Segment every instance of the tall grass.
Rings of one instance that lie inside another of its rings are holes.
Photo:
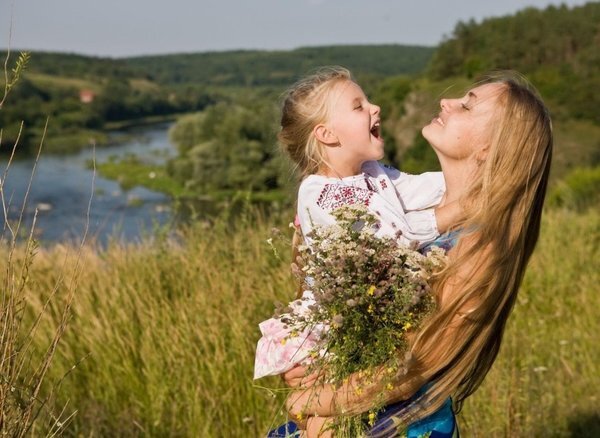
[[[13,194],[6,192],[5,185],[23,130],[22,122],[14,145],[2,145],[3,128],[0,128],[0,147],[9,148],[10,156],[0,176],[0,206],[3,219],[0,231],[0,430],[1,436],[20,437],[34,434],[52,436],[59,434],[72,417],[54,399],[58,381],[48,376],[58,345],[66,327],[81,265],[80,251],[75,250],[74,262],[68,264],[67,269],[59,269],[52,283],[48,283],[41,306],[34,310],[28,295],[31,285],[31,270],[38,247],[34,237],[37,210],[34,214],[32,228],[25,229],[23,221],[31,185],[47,129],[47,121],[40,140],[38,151],[24,199],[14,199]],[[11,71],[8,70],[10,51],[8,51],[4,64],[4,92],[0,101],[0,111],[8,95],[19,79],[28,62],[29,53],[21,53]],[[52,330],[38,337],[40,324],[50,305],[56,305]],[[10,217],[10,210],[17,210],[17,217]]]
[[[62,400],[78,411],[71,429],[72,435],[93,436],[241,436],[260,436],[280,401],[253,387],[252,378],[254,349],[257,338],[257,323],[270,315],[274,299],[288,300],[295,289],[287,268],[289,262],[277,259],[267,243],[271,227],[257,218],[251,222],[238,221],[235,231],[225,222],[209,227],[198,225],[181,233],[177,240],[160,238],[135,245],[112,244],[105,251],[95,252],[91,247],[86,255],[86,268],[81,278],[69,330],[65,335],[55,367],[57,374],[65,373],[74,364],[78,364],[61,385]],[[57,246],[51,250],[39,252],[35,266],[35,289],[43,290],[55,280],[54,263],[70,249],[65,246]],[[48,319],[43,326],[50,334],[54,328],[54,320]],[[43,305],[44,297],[32,292],[39,308]],[[290,249],[280,245],[279,252],[286,255]]]
[[[481,389],[466,402],[461,424],[465,435],[477,437],[500,436],[518,437],[523,436],[547,437],[558,436],[593,437],[600,436],[600,346],[597,341],[600,330],[600,216],[596,210],[581,215],[565,210],[554,210],[545,215],[540,242],[530,264],[512,316],[509,320],[500,355]]]
[[[156,238],[134,246],[114,243],[104,250],[86,249],[86,268],[81,276],[70,323],[54,359],[52,379],[68,374],[62,382],[57,403],[78,411],[67,433],[73,436],[160,436],[221,437],[262,436],[276,418],[285,394],[258,389],[252,382],[254,349],[258,336],[257,323],[271,314],[273,300],[289,300],[295,289],[289,274],[288,247],[276,244],[282,259],[276,258],[266,241],[270,234],[270,221],[253,218],[231,227],[226,220],[211,226],[198,224],[179,234],[178,239]],[[600,349],[597,344],[600,300],[598,265],[599,214],[593,211],[578,214],[563,210],[551,210],[545,216],[541,240],[526,277],[515,311],[509,322],[501,354],[482,388],[467,402],[459,420],[464,436],[585,436],[586,432],[599,430],[597,389],[600,385]],[[45,302],[45,293],[57,278],[56,262],[72,252],[67,245],[38,252],[27,289],[32,309],[41,309]],[[44,346],[60,321],[59,305],[47,312],[34,341]],[[274,378],[259,384],[276,388],[280,382]]]

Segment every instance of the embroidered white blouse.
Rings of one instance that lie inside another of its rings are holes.
[[[298,213],[301,229],[309,245],[310,239],[307,235],[314,226],[332,224],[334,220],[330,213],[339,206],[361,203],[380,218],[380,227],[375,234],[397,237],[400,243],[407,244],[417,241],[422,244],[433,240],[439,235],[433,207],[438,204],[445,190],[445,184],[441,172],[433,172],[416,175],[410,175],[372,161],[364,164],[361,174],[341,179],[315,175],[308,176],[301,184],[298,197]],[[271,318],[259,324],[262,336],[258,342],[255,360],[255,379],[270,375],[276,375],[291,369],[295,364],[311,362],[310,355],[317,345],[322,334],[329,327],[321,325],[308,329],[294,337],[289,337],[292,328],[283,323],[279,318]],[[303,299],[289,303],[296,313],[303,314],[314,301],[311,291],[304,291]]]
[[[306,241],[310,245],[310,238],[306,237],[314,226],[333,224],[335,221],[330,212],[343,205],[363,204],[380,219],[380,227],[375,235],[396,237],[401,244],[408,245],[415,241],[420,245],[433,241],[439,234],[433,207],[439,203],[445,191],[445,182],[441,172],[429,172],[417,175],[411,175],[370,160],[363,165],[361,174],[343,178],[330,177],[319,175],[310,175],[303,180],[300,186],[298,196],[298,216],[301,229]]]

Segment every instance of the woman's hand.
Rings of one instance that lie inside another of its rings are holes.
[[[319,384],[315,385],[313,381],[313,385],[303,389],[296,390],[289,395],[286,401],[286,408],[290,417],[295,421],[297,420],[302,421],[311,416],[323,416],[327,417],[336,415],[334,403],[335,391],[333,387],[327,384],[323,385]]]
[[[328,417],[308,417],[306,427],[304,438],[329,438],[333,437],[331,426],[333,422],[333,419]]]
[[[316,372],[308,375],[306,374],[307,368],[303,366],[298,365],[293,368],[282,375],[282,377],[285,383],[292,388],[307,387],[314,385],[319,376]]]

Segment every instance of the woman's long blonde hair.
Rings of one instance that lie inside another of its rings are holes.
[[[452,396],[456,412],[461,409],[463,401],[477,389],[490,369],[499,351],[507,319],[514,305],[527,263],[538,240],[542,210],[550,168],[553,140],[551,122],[547,109],[533,88],[519,75],[505,73],[487,77],[482,83],[501,83],[504,87],[499,96],[497,114],[491,127],[492,140],[485,161],[481,163],[471,184],[461,202],[464,210],[463,219],[454,227],[461,230],[461,237],[453,251],[450,264],[436,279],[433,289],[439,293],[450,287],[454,292],[440,303],[438,310],[415,337],[405,375],[399,376],[394,395],[390,395],[390,402],[411,393],[427,382],[427,390],[397,417],[406,424],[428,415],[440,407],[448,397]],[[464,267],[468,267],[469,274],[464,276]],[[458,276],[458,268],[463,266],[462,274]],[[373,389],[373,395],[381,389]]]

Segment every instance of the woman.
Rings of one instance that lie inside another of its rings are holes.
[[[299,367],[287,372],[285,379],[290,386],[303,385],[289,396],[287,406],[292,418],[306,418],[307,436],[318,436],[324,418],[366,412],[377,395],[384,393],[390,406],[371,432],[371,436],[395,436],[403,425],[430,423],[429,432],[437,432],[435,416],[446,410],[451,396],[455,412],[460,409],[464,400],[478,388],[498,354],[507,319],[514,304],[527,263],[537,242],[552,153],[552,129],[548,111],[533,89],[516,75],[503,74],[488,78],[457,99],[441,99],[441,112],[421,131],[439,157],[447,188],[442,204],[458,200],[463,210],[462,218],[454,224],[454,230],[459,230],[458,239],[449,254],[449,265],[436,279],[433,287],[438,303],[438,310],[414,337],[405,375],[399,376],[393,390],[385,392],[379,383],[361,382],[357,375],[340,388],[315,383],[314,376],[302,377],[305,370]],[[353,390],[358,383],[363,391]],[[448,422],[447,414],[440,421]]]

